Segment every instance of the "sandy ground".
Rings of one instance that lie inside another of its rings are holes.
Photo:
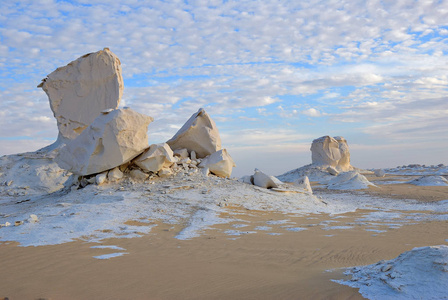
[[[182,225],[173,225],[158,223],[151,233],[141,238],[104,240],[102,244],[123,247],[127,254],[105,260],[97,260],[94,256],[117,252],[117,250],[90,248],[99,245],[79,241],[55,246],[19,247],[14,243],[0,243],[0,297],[7,297],[11,300],[18,299],[218,299],[362,299],[356,289],[334,283],[329,280],[345,277],[340,268],[374,263],[380,260],[392,259],[401,253],[422,246],[447,244],[448,221],[434,221],[405,226],[380,233],[368,231],[360,225],[350,229],[324,230],[315,224],[329,219],[328,215],[291,216],[283,214],[244,210],[237,219],[250,221],[244,230],[248,232],[268,221],[289,219],[307,230],[292,232],[273,221],[269,231],[232,237],[223,232],[234,228],[229,224],[216,225],[201,236],[190,240],[178,240],[173,237],[182,229]],[[439,188],[416,187],[400,184],[382,185],[380,189],[370,189],[369,193],[416,199],[420,201],[448,200],[448,187]],[[343,214],[345,222],[356,219],[362,212]],[[281,235],[272,235],[268,233],[281,233]]]

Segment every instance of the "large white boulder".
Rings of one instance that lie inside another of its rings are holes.
[[[255,169],[255,172],[253,176],[253,184],[257,186],[269,189],[272,188],[278,188],[278,184],[273,180],[272,176],[270,176],[264,173],[257,169]]]
[[[147,128],[154,118],[136,112],[128,108],[124,108],[104,112],[99,115],[88,128],[87,128],[76,138],[67,142],[65,146],[61,149],[55,159],[60,167],[73,173],[79,175],[86,175],[98,173],[114,168],[128,162],[144,151],[148,146]]]
[[[313,140],[311,147],[312,157],[312,163],[315,165],[328,165],[336,168],[338,162],[341,158],[341,154],[339,149],[339,145],[338,141],[333,138],[329,136],[324,136],[317,139]]]
[[[117,56],[111,52],[107,47],[103,50],[85,55],[63,67],[58,68],[47,76],[39,85],[46,93],[48,96],[51,108],[56,119],[59,132],[58,140],[63,141],[74,139],[93,122],[100,112],[106,109],[116,109],[120,101],[123,89],[123,81],[121,71],[121,63]]]
[[[171,149],[175,150],[184,148],[188,149],[189,152],[194,151],[198,158],[203,158],[221,149],[221,139],[216,124],[205,111],[202,107],[197,112],[190,117],[190,118],[182,127],[171,139],[167,141]]]
[[[139,167],[143,170],[147,172],[151,172],[155,173],[159,171],[164,168],[168,168],[172,166],[176,161],[173,156],[173,152],[167,143],[162,143],[158,144],[152,144],[146,151],[136,158],[133,162]]]
[[[218,176],[226,178],[231,176],[232,168],[236,166],[232,158],[228,153],[226,149],[223,149],[218,151],[203,159],[199,165],[200,168],[208,168],[210,172]]]
[[[344,172],[353,170],[353,168],[350,164],[350,153],[348,145],[346,140],[342,137],[338,136],[334,138],[328,136],[324,136],[317,139],[313,140],[311,147],[312,157],[312,164],[318,166],[328,166],[333,168],[339,172]]]

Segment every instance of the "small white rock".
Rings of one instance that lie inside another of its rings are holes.
[[[31,214],[29,220],[30,223],[35,223],[39,222],[39,218],[34,214]]]
[[[97,174],[95,177],[95,182],[97,185],[101,185],[102,184],[106,181],[107,177],[107,172],[102,172],[104,173]]]
[[[117,167],[109,171],[107,176],[109,181],[115,181],[120,179],[123,178],[123,172]]]

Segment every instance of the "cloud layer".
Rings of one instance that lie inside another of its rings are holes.
[[[150,125],[149,133],[152,143],[169,139],[198,107],[205,107],[216,121],[230,152],[264,146],[262,153],[297,153],[297,163],[309,160],[309,152],[303,150],[313,139],[326,134],[345,136],[349,142],[358,145],[381,145],[370,160],[374,164],[398,146],[404,152],[409,146],[404,140],[427,145],[428,153],[439,153],[437,149],[448,146],[448,19],[448,4],[444,1],[283,1],[128,1],[124,3],[105,1],[41,1],[3,2],[0,20],[0,154],[32,150],[50,143],[58,133],[45,93],[36,88],[41,79],[58,67],[66,64],[84,54],[108,47],[121,59],[125,86],[122,104],[154,117],[156,121]],[[406,159],[429,163],[446,162],[446,155],[418,153]],[[273,164],[290,170],[292,162],[283,160],[280,155]],[[253,166],[261,168],[256,159],[252,159]],[[363,161],[363,166],[369,166],[368,159]],[[404,163],[397,156],[397,164]]]

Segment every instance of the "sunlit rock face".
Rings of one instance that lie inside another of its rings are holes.
[[[352,170],[353,168],[350,164],[350,155],[349,148],[347,142],[344,138],[339,136],[334,138],[328,136],[324,136],[317,139],[313,140],[311,147],[312,157],[312,164],[320,166],[329,166],[334,168],[339,171],[343,171],[343,172]]]
[[[47,76],[38,87],[42,88],[48,96],[51,108],[56,119],[59,132],[58,140],[63,142],[76,138],[83,130],[87,128],[102,111],[106,109],[116,109],[121,99],[123,90],[123,82],[121,70],[121,63],[117,56],[107,48],[94,53],[87,54],[83,56],[63,67],[58,68]]]
[[[169,140],[167,142],[173,151],[184,148],[188,150],[189,152],[194,151],[198,158],[203,158],[216,152],[221,150],[221,141],[218,129],[215,123],[202,107],[196,113],[192,115],[177,133]]]
[[[136,112],[128,108],[125,108],[102,112],[79,136],[74,139],[67,142],[65,146],[61,148],[55,159],[60,167],[73,173],[79,175],[87,175],[94,174],[109,170],[128,162],[143,152],[148,146],[147,128],[154,118]]]

